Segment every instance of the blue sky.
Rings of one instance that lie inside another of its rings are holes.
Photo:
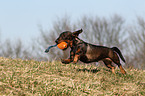
[[[120,16],[124,17],[127,22],[131,22],[131,21],[135,20],[136,16],[140,16],[144,18],[145,18],[145,0],[0,0],[0,30],[2,42],[7,39],[11,39],[13,41],[20,39],[24,42],[26,43],[30,43],[31,39],[39,36],[39,30],[38,25],[42,25],[43,28],[48,30],[51,28],[53,21],[57,21],[57,17],[62,17],[66,15],[70,16],[72,20],[76,20],[80,18],[85,15],[91,16],[108,17],[115,14],[122,15]]]

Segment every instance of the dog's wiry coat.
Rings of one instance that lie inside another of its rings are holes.
[[[95,45],[88,43],[87,43],[80,39],[78,37],[79,34],[82,33],[83,30],[82,29],[74,32],[71,32],[67,31],[60,34],[60,35],[56,40],[55,42],[58,44],[62,42],[66,42],[68,43],[68,47],[66,49],[69,47],[71,48],[70,55],[69,59],[66,59],[62,60],[62,64],[63,63],[67,64],[71,62],[76,63],[79,61],[77,60],[83,61],[81,62],[87,63],[96,62],[102,60],[107,67],[113,70],[112,71],[114,74],[115,72],[114,68],[115,68],[111,63],[113,62],[118,65],[118,66],[123,74],[125,74],[126,73],[122,66],[120,62],[120,60],[118,56],[119,55],[123,62],[124,61],[125,63],[125,60],[120,51],[117,47],[110,48],[108,47]]]

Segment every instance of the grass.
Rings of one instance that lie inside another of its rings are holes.
[[[46,62],[40,61],[42,62],[31,60],[11,59],[0,57],[0,95],[6,95],[30,96],[34,95],[35,96],[75,96],[73,95],[80,96],[86,96],[84,95],[94,96],[98,95],[100,96],[109,95],[107,96],[114,95],[130,95],[145,96],[145,70],[127,69],[126,68],[127,74],[128,75],[122,75],[118,69],[116,69],[116,75],[112,74],[110,70],[105,67],[98,67],[94,65],[71,64],[66,65],[61,63],[62,62]]]

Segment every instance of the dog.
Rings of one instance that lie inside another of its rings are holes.
[[[62,42],[67,42],[68,47],[62,50],[66,50],[69,46],[71,48],[70,55],[71,56],[67,59],[61,59],[62,63],[69,64],[70,62],[77,63],[78,61],[79,60],[85,63],[97,62],[101,60],[103,61],[106,66],[112,70],[112,73],[116,74],[115,73],[115,68],[112,64],[112,62],[113,62],[119,66],[117,67],[119,67],[122,74],[126,74],[126,72],[123,68],[120,62],[119,56],[121,58],[124,63],[125,61],[125,60],[120,50],[116,47],[109,48],[109,47],[95,45],[88,43],[87,43],[82,40],[78,38],[78,35],[84,31],[81,29],[79,30],[78,30],[74,32],[66,31],[61,33],[59,37],[55,40],[56,44],[58,44]]]

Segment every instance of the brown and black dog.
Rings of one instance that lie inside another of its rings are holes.
[[[112,69],[112,71],[115,75],[115,71],[114,68],[115,68],[111,63],[113,62],[119,66],[117,67],[119,67],[122,74],[126,74],[126,73],[122,66],[120,62],[119,55],[123,62],[124,61],[125,63],[125,60],[120,51],[117,47],[107,48],[109,47],[95,45],[88,43],[87,43],[80,39],[78,37],[79,34],[82,33],[83,30],[82,29],[74,32],[72,32],[68,31],[62,32],[58,38],[57,38],[55,42],[58,44],[62,42],[67,42],[68,46],[64,50],[68,48],[69,47],[71,48],[70,55],[71,56],[67,59],[63,59],[62,62],[63,63],[67,64],[71,62],[76,63],[79,61],[77,60],[83,61],[81,62],[87,63],[96,62],[102,60],[108,68]]]

